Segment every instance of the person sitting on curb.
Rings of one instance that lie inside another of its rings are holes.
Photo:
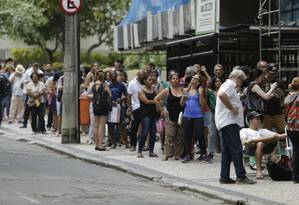
[[[261,164],[263,155],[270,154],[272,153],[277,145],[278,141],[286,138],[286,134],[278,134],[271,131],[267,129],[260,129],[261,125],[261,117],[260,119],[261,114],[260,114],[255,111],[252,111],[247,114],[247,119],[249,124],[249,128],[244,128],[240,130],[240,136],[242,143],[245,146],[244,151],[250,155],[248,156],[255,156],[256,158],[256,179],[263,179]]]

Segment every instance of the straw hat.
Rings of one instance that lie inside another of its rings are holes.
[[[19,64],[20,65],[17,65],[16,69],[15,67],[15,72],[19,74],[23,74],[25,72],[25,68],[23,66]]]
[[[292,85],[291,83],[293,89],[295,90],[299,90],[299,77],[295,77],[292,81]]]

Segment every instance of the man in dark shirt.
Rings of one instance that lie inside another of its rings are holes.
[[[285,132],[285,128],[286,124],[285,119],[283,107],[283,103],[285,95],[284,89],[280,82],[279,85],[276,89],[273,94],[275,96],[270,99],[265,101],[264,102],[264,127],[267,129],[271,130],[275,127],[276,132],[280,134]],[[273,64],[269,64],[268,67],[265,77],[265,84],[264,91],[267,92],[270,88],[271,84],[278,81],[277,79],[278,71],[277,67]]]
[[[113,109],[110,113],[108,117],[108,130],[111,143],[112,144],[111,149],[115,149],[117,140],[119,137],[116,139],[115,135],[119,136],[119,132],[120,114],[121,108],[120,104],[125,100],[126,100],[127,95],[127,91],[125,85],[122,83],[117,81],[117,75],[116,71],[110,71],[110,81],[111,79],[109,86],[112,96],[112,103]],[[118,120],[111,120],[112,118],[114,119],[118,118]],[[117,109],[117,113],[113,111]],[[112,115],[118,115],[116,116],[110,116]],[[114,132],[117,131],[116,133]]]

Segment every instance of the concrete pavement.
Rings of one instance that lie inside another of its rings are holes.
[[[10,126],[4,122],[0,132],[4,132],[4,136],[20,140],[28,141],[28,143],[35,143],[53,150],[84,160],[94,163],[113,168],[152,180],[162,184],[160,185],[176,187],[180,189],[185,189],[200,193],[211,197],[221,199],[227,202],[243,204],[299,204],[297,195],[298,185],[288,182],[274,182],[266,175],[265,179],[258,181],[256,185],[223,185],[218,183],[220,167],[220,156],[218,155],[212,164],[196,161],[186,164],[173,160],[165,161],[161,161],[162,155],[158,142],[155,151],[161,158],[150,158],[144,153],[145,158],[141,159],[136,157],[136,152],[131,152],[123,147],[118,147],[117,149],[104,152],[99,152],[94,150],[94,145],[87,145],[85,136],[81,138],[82,144],[60,144],[61,139],[50,133],[43,135],[32,135],[31,128],[23,129],[19,129],[16,124]],[[255,172],[246,167],[249,177],[254,178]],[[235,176],[233,167],[230,172],[233,179]]]

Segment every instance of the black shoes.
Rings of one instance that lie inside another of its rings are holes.
[[[249,177],[245,177],[245,178],[240,179],[242,178],[237,178],[236,180],[236,184],[256,184],[256,181],[253,180],[248,178]]]
[[[236,182],[236,181],[230,178],[220,178],[219,180],[220,184],[235,184]]]
[[[21,128],[27,128],[27,125],[22,125],[24,126],[18,127]]]

